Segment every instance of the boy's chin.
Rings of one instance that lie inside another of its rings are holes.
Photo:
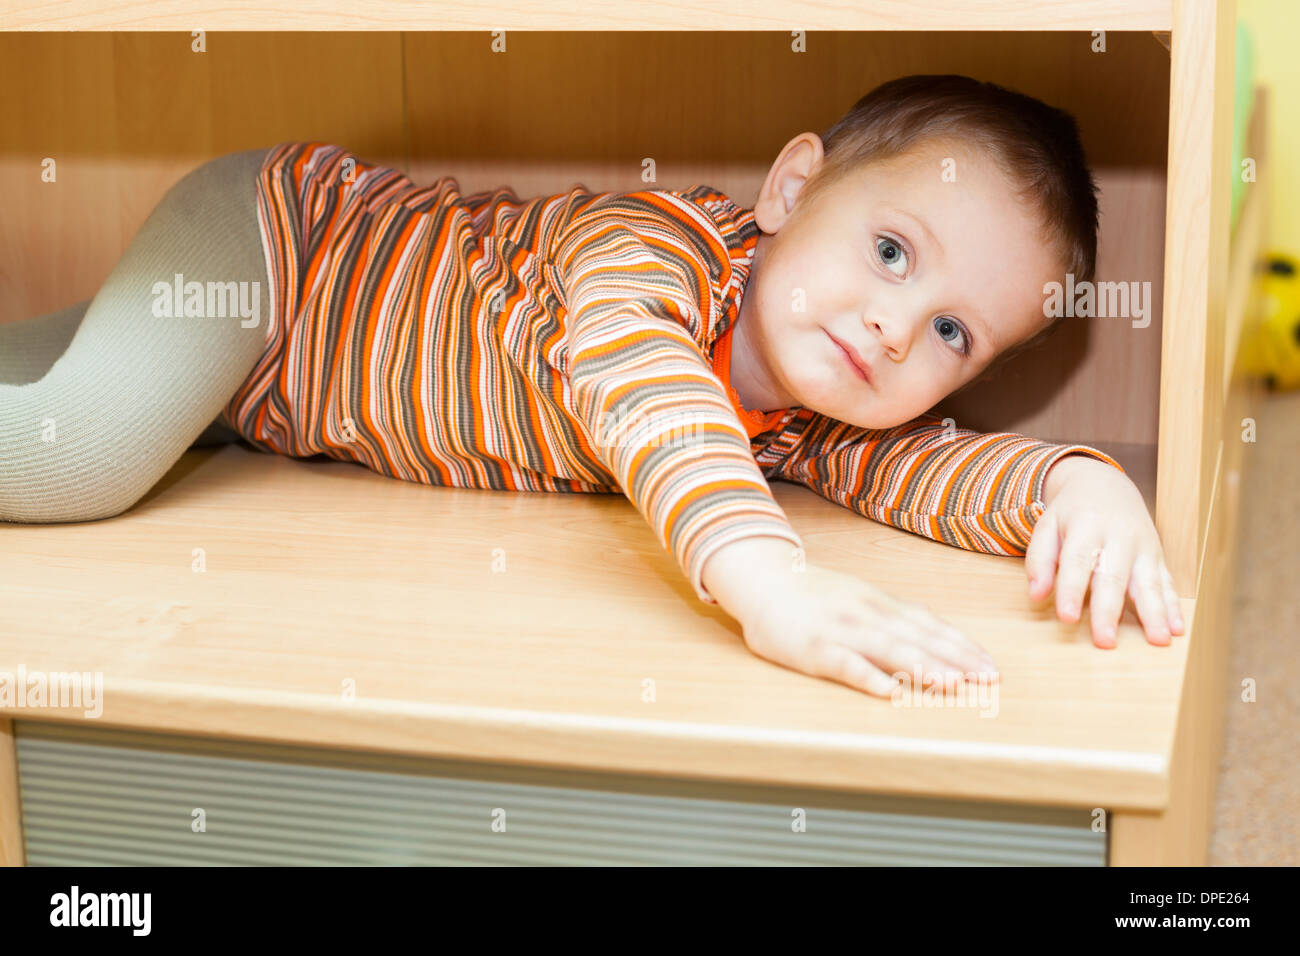
[[[919,416],[922,412],[906,416],[897,410],[875,409],[841,409],[838,414],[834,411],[821,409],[811,403],[808,407],[825,416],[856,427],[873,430],[883,430],[903,425]]]
[[[862,401],[860,396],[856,403],[846,405],[845,395],[836,393],[832,388],[829,392],[826,383],[814,377],[812,382],[801,382],[797,378],[793,384],[798,406],[807,408],[824,416],[857,427],[875,430],[894,428],[912,421],[929,409],[923,408],[909,414],[909,409],[894,407],[886,407],[877,400]],[[871,399],[878,399],[879,395],[872,395]]]
[[[893,424],[882,424],[879,412],[875,414],[862,408],[840,408],[830,403],[825,407],[816,405],[808,402],[806,407],[829,419],[834,419],[848,425],[852,425],[856,428],[893,428]]]

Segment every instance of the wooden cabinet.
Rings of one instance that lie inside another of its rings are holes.
[[[465,191],[509,183],[521,197],[565,190],[577,181],[599,191],[710,184],[749,205],[780,146],[802,130],[822,131],[873,85],[906,72],[963,72],[1035,95],[1075,114],[1103,192],[1098,280],[1147,283],[1149,319],[1069,320],[1048,345],[939,407],[960,425],[1097,445],[1116,456],[1148,495],[1184,605],[1189,632],[1166,649],[1147,646],[1130,610],[1112,652],[1027,600],[1020,561],[959,551],[873,523],[789,484],[772,488],[819,564],[861,574],[904,598],[924,601],[986,645],[1004,668],[995,717],[970,708],[902,708],[759,661],[744,648],[735,621],[699,603],[637,513],[617,496],[518,496],[402,484],[342,463],[272,458],[238,446],[190,451],[140,505],[106,522],[0,528],[0,670],[102,672],[107,726],[482,762],[879,796],[1104,811],[1111,863],[1204,863],[1221,732],[1241,410],[1249,387],[1230,373],[1265,205],[1254,196],[1268,174],[1262,121],[1252,127],[1260,174],[1229,237],[1233,3],[1211,1],[936,3],[912,4],[593,4],[581,11],[393,2],[279,13],[249,3],[176,5],[156,13],[128,4],[63,3],[56,19],[42,11],[0,12],[0,194],[0,323],[51,311],[92,296],[158,198],[189,169],[214,155],[296,139],[323,139],[405,171],[417,184],[455,174]],[[0,708],[0,857],[23,859],[12,721],[82,721],[75,707]],[[57,160],[58,186],[40,181],[45,158]],[[510,570],[490,570],[499,547]]]

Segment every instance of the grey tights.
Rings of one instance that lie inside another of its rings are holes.
[[[188,447],[237,439],[237,435],[216,418],[263,354],[270,315],[270,289],[258,225],[255,178],[267,149],[223,155],[191,171],[163,195],[95,297],[51,314],[0,325],[0,522],[55,522],[92,520],[116,515],[134,505],[174,464]],[[177,272],[185,283],[250,283],[258,324],[245,328],[240,316],[155,316],[155,282],[171,285]]]

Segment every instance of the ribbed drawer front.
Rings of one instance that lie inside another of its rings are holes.
[[[697,865],[1105,865],[1105,833],[1093,832],[1088,811],[932,801],[628,777],[334,751],[115,730],[79,724],[16,721],[15,728],[28,865],[284,865],[497,864]],[[193,832],[194,810],[204,811],[206,832]],[[804,832],[795,831],[796,807],[807,823]]]

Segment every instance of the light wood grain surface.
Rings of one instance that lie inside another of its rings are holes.
[[[1163,807],[1188,638],[1151,648],[1128,617],[1112,652],[1093,648],[1084,625],[1066,626],[1027,599],[1022,561],[962,551],[874,523],[799,487],[778,482],[773,490],[807,544],[809,561],[857,574],[906,599],[926,602],[989,649],[1003,671],[996,697],[943,708],[904,707],[767,663],[744,648],[738,625],[719,608],[703,605],[637,511],[620,495],[535,495],[431,487],[384,478],[352,463],[272,456],[234,445],[188,452],[147,499],[117,518],[76,524],[0,526],[0,670],[102,672],[104,724],[383,751],[727,780],[1089,806]],[[83,711],[10,709],[4,716],[81,720]]]
[[[1031,93],[1074,113],[1103,191],[1098,281],[1149,281],[1151,326],[1135,330],[1126,319],[1067,319],[1048,344],[1011,361],[1000,373],[941,406],[961,427],[1019,432],[1060,441],[1157,443],[1169,54],[1148,34],[1109,35],[1105,53],[1093,53],[1089,33],[842,32],[813,34],[800,54],[783,32],[575,33],[512,34],[504,52],[494,52],[488,33],[214,33],[200,55],[181,34],[0,34],[0,187],[7,209],[0,221],[0,323],[47,313],[94,295],[155,203],[176,180],[209,157],[301,137],[337,142],[366,160],[400,168],[421,186],[452,175],[466,192],[510,185],[521,198],[563,192],[579,181],[592,190],[679,189],[706,182],[751,207],[772,160],[790,138],[805,130],[824,131],[867,90],[890,78],[918,72],[963,72]],[[32,78],[48,73],[52,64],[58,85],[32,89]],[[45,161],[57,162],[57,181],[40,179]],[[654,160],[653,180],[643,180],[645,159]],[[514,95],[521,86],[537,90],[533,98]]]
[[[1159,446],[1161,450],[1156,516],[1168,563],[1180,594],[1194,595],[1208,526],[1224,400],[1224,382],[1230,179],[1223,173],[1231,168],[1235,32],[1234,0],[1218,0],[1214,3],[1177,0],[1172,44],[1164,285],[1166,319],[1162,332]]]
[[[81,30],[192,30],[199,26],[213,30],[251,29],[270,30],[383,30],[387,29],[440,30],[510,29],[557,30],[612,29],[626,30],[953,29],[1094,29],[1167,31],[1171,26],[1170,0],[980,0],[918,0],[904,5],[888,0],[856,0],[851,4],[801,0],[766,0],[762,3],[743,4],[721,0],[692,0],[667,5],[647,0],[589,0],[577,8],[534,0],[430,0],[417,4],[397,0],[370,0],[364,6],[335,0],[280,0],[272,6],[255,0],[227,0],[217,7],[193,0],[156,0],[147,4],[122,0],[64,0],[57,5],[32,3],[25,0],[0,0],[0,29]]]

